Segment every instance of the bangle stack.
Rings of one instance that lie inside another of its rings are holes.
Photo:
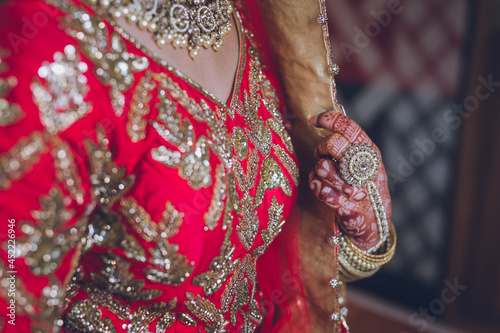
[[[360,249],[353,244],[348,237],[341,233],[339,237],[338,252],[339,272],[339,276],[342,281],[350,282],[369,277],[378,271],[381,266],[389,262],[394,255],[396,243],[396,234],[393,225],[390,225],[388,234],[389,234],[381,249],[375,254],[366,253],[366,251]]]

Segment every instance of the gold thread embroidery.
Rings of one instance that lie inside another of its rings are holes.
[[[286,222],[283,219],[283,212],[284,204],[280,205],[277,200],[274,195],[271,201],[271,204],[268,210],[268,218],[267,229],[261,231],[261,235],[265,245],[269,246],[271,243],[281,231],[282,226]]]
[[[188,264],[188,259],[183,255],[177,253],[179,246],[170,243],[166,240],[160,237],[155,248],[150,250],[152,256],[149,262],[156,265],[146,270],[147,278],[151,281],[169,285],[177,286],[182,284],[190,275],[194,267],[194,263],[192,262]]]
[[[25,221],[20,221],[20,228],[23,234],[23,238],[19,239],[17,247],[18,251],[17,257],[25,257],[25,261],[34,275],[47,275],[54,272],[60,264],[63,257],[70,249],[74,248],[81,238],[86,228],[86,219],[84,218],[72,225],[68,225],[73,217],[73,211],[68,209],[68,203],[57,188],[52,188],[47,196],[40,197],[40,210],[33,211],[32,215],[37,222]]]
[[[147,122],[144,118],[150,111],[149,102],[152,100],[151,91],[155,88],[155,84],[152,80],[152,75],[148,72],[141,78],[133,94],[130,109],[128,113],[127,132],[133,143],[143,140],[146,136],[145,127],[146,129]]]
[[[299,171],[297,165],[290,155],[288,155],[284,149],[280,146],[275,144],[273,144],[274,151],[276,152],[276,155],[285,168],[291,176],[295,186],[299,186]]]
[[[94,199],[99,203],[100,207],[106,209],[112,206],[114,202],[126,193],[133,184],[135,177],[132,175],[126,175],[126,171],[124,166],[118,167],[112,159],[112,155],[109,149],[109,141],[102,126],[98,125],[96,130],[97,134],[97,139],[98,145],[94,144],[91,140],[87,139],[84,142],[88,152],[89,156],[91,174],[92,194]]]
[[[67,33],[78,41],[80,48],[88,59],[95,65],[94,72],[103,85],[110,87],[110,92],[112,101],[118,101],[113,105],[116,116],[120,116],[123,112],[125,101],[123,93],[131,87],[134,81],[134,72],[140,72],[145,70],[149,65],[149,60],[145,57],[140,57],[128,52],[123,39],[114,31],[108,39],[108,30],[106,25],[99,17],[90,15],[83,9],[70,4],[57,4],[58,7],[68,7],[63,9],[70,10],[71,17],[67,16],[63,18],[63,22],[68,26]]]
[[[100,333],[116,333],[116,329],[110,319],[106,317],[103,318],[101,310],[94,305],[91,300],[87,299],[83,300],[79,300],[72,303],[66,315],[66,324],[70,330],[75,330],[87,333],[99,332]]]
[[[224,317],[221,311],[209,300],[198,295],[196,297],[191,293],[187,292],[186,295],[187,300],[184,304],[192,314],[201,320],[206,323],[205,328],[205,332],[217,333],[221,333],[228,331],[224,328],[230,323]]]
[[[33,132],[27,137],[22,138],[6,153],[0,156],[0,190],[8,189],[13,181],[16,181],[22,178],[24,174],[30,172],[35,164],[39,161],[42,154],[46,151],[47,147],[42,132]]]
[[[211,203],[208,210],[204,215],[204,219],[207,230],[212,230],[216,228],[218,222],[221,218],[224,208],[224,201],[226,197],[227,190],[226,189],[226,178],[225,169],[224,165],[221,164],[216,167],[216,181],[214,186],[212,198]]]
[[[126,217],[130,223],[132,227],[145,241],[150,242],[158,238],[158,226],[151,218],[144,208],[138,204],[136,200],[132,198],[120,199],[120,202],[121,207],[120,210],[122,214]]]
[[[78,120],[87,115],[92,109],[91,103],[84,101],[89,90],[87,83],[87,79],[84,74],[87,70],[87,63],[81,62],[74,46],[68,44],[64,49],[64,53],[56,52],[53,57],[55,62],[45,64],[39,68],[38,75],[43,81],[38,79],[33,81],[31,88],[35,102],[39,108],[40,112],[40,118],[42,123],[50,134],[55,134],[66,129]]]
[[[171,150],[164,146],[161,146],[152,150],[151,154],[153,159],[167,166],[179,169],[179,176],[184,179],[188,180],[188,184],[195,189],[198,189],[210,186],[212,182],[211,171],[211,167],[209,161],[210,154],[208,148],[208,143],[205,137],[201,136],[198,139],[192,151],[182,154],[176,151]]]
[[[66,143],[57,137],[53,137],[52,141],[54,148],[52,151],[52,157],[53,157],[56,170],[56,178],[70,194],[73,199],[80,205],[84,203],[84,191],[81,185],[82,181],[75,163],[74,157],[67,143]]]
[[[5,127],[16,123],[26,115],[21,109],[18,104],[8,102],[4,97],[7,97],[12,89],[17,86],[17,80],[14,76],[10,76],[5,79],[0,78],[0,126]],[[8,67],[4,61],[5,57],[9,56],[9,52],[6,50],[0,48],[0,75],[8,70]]]

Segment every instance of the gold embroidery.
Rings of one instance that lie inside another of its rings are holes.
[[[160,136],[168,142],[178,147],[179,150],[184,153],[191,150],[195,140],[194,139],[193,127],[188,119],[183,120],[181,116],[177,111],[177,103],[173,102],[167,94],[166,90],[160,88],[159,87],[159,93],[160,103],[157,104],[159,114],[157,120],[158,121],[151,121],[153,126]]]
[[[283,174],[283,170],[278,164],[274,157],[270,157],[264,160],[261,170],[261,177],[257,191],[264,189],[272,190],[273,189],[281,188],[286,196],[292,196],[292,188],[290,183],[287,177]],[[256,200],[256,204],[258,205],[262,202]],[[256,194],[256,197],[261,198],[258,194]]]
[[[116,329],[110,319],[106,317],[103,318],[101,310],[93,304],[90,299],[76,301],[71,305],[69,310],[66,314],[66,324],[70,330],[83,332],[86,333],[92,333],[96,332],[103,333],[116,333]]]
[[[250,99],[248,94],[245,90],[244,95],[245,100],[244,107],[244,116],[250,129],[247,129],[246,132],[252,142],[258,149],[261,153],[264,158],[269,156],[271,148],[272,136],[270,128],[266,125],[262,119],[258,114],[258,106],[260,104],[260,100],[258,100],[258,105],[255,107],[255,100]]]
[[[274,144],[273,147],[279,160],[290,174],[295,185],[296,186],[300,185],[299,184],[299,171],[296,163],[295,162],[281,146]]]
[[[286,147],[291,153],[294,153],[294,149],[293,146],[292,141],[286,129],[282,123],[272,118],[268,118],[266,122],[269,127],[279,136]]]
[[[187,300],[184,304],[192,314],[201,320],[206,323],[204,328],[206,332],[215,333],[220,333],[227,332],[226,327],[229,323],[224,317],[223,313],[209,300],[198,295],[196,297],[191,293],[187,292],[186,295]]]
[[[77,295],[81,288],[80,289],[80,284],[84,276],[83,269],[79,266],[77,267],[76,267],[69,283],[66,289],[64,296],[63,308],[66,309],[71,300]]]
[[[150,111],[149,103],[152,99],[151,92],[155,87],[155,84],[152,80],[152,75],[146,71],[146,75],[142,77],[137,86],[132,98],[130,109],[128,113],[127,132],[133,143],[143,140],[146,136],[145,127],[146,129],[147,122],[144,118]]]
[[[248,154],[248,139],[243,130],[241,127],[236,127],[233,129],[233,133],[232,140],[233,138],[233,143],[237,156],[239,160],[243,160],[247,158]]]
[[[84,240],[84,244],[83,251],[87,251],[95,245],[98,246],[107,246],[111,248],[118,248],[123,241],[125,234],[124,228],[119,216],[114,212],[101,209],[101,207],[97,207],[93,213],[88,223],[87,234]]]
[[[48,285],[41,290],[41,296],[36,303],[38,309],[38,313],[31,317],[31,330],[35,332],[59,332],[62,324],[61,318],[63,313],[64,297],[65,288],[61,288],[61,283],[55,277],[51,276],[49,278]]]
[[[174,324],[175,320],[175,314],[171,312],[165,312],[158,321],[156,325],[156,333],[163,333]]]
[[[81,49],[87,58],[95,65],[94,72],[100,81],[105,85],[110,87],[111,100],[117,100],[117,96],[119,102],[114,104],[114,109],[117,116],[121,115],[123,111],[124,101],[123,92],[128,90],[132,85],[134,81],[134,72],[140,72],[145,70],[149,64],[147,57],[140,57],[128,52],[125,44],[122,38],[116,33],[112,33],[110,40],[106,24],[99,17],[90,15],[83,9],[70,4],[56,4],[60,7],[64,7],[70,10],[71,17],[64,17],[63,20],[68,27],[67,33],[78,41]]]
[[[209,160],[210,156],[207,139],[202,136],[198,138],[192,151],[182,154],[176,151],[171,150],[164,146],[161,146],[152,150],[151,154],[153,159],[167,166],[179,169],[179,176],[184,179],[188,180],[189,185],[195,189],[198,189],[210,186],[212,182],[211,172],[211,168]]]
[[[105,308],[115,315],[120,319],[125,321],[129,319],[131,309],[130,305],[124,303],[120,301],[110,293],[95,286],[87,282],[83,282],[83,289],[87,296],[94,302]]]
[[[188,314],[180,312],[180,313],[177,314],[177,319],[183,324],[189,326],[194,327],[198,326],[198,322]]]
[[[165,211],[162,216],[162,220],[157,224],[153,221],[148,213],[133,198],[121,199],[121,212],[127,217],[135,231],[145,240],[149,242],[156,241],[156,246],[149,250],[152,258],[148,261],[155,266],[148,268],[144,271],[150,281],[176,286],[182,284],[190,275],[194,267],[194,262],[189,263],[186,257],[177,253],[178,249],[178,245],[170,244],[166,239],[176,234],[179,227],[182,223],[183,214],[179,213],[171,204],[167,202]]]
[[[133,184],[135,177],[131,175],[126,176],[126,170],[124,166],[118,167],[112,159],[112,155],[109,149],[109,141],[106,136],[103,128],[99,125],[97,128],[97,145],[87,138],[84,142],[89,154],[90,167],[91,173],[92,195],[102,208],[106,209],[112,206],[114,202],[122,196]]]
[[[184,214],[176,210],[174,206],[169,202],[167,202],[164,212],[163,212],[161,221],[158,224],[161,237],[166,239],[172,237],[177,234],[182,223]]]
[[[36,223],[29,221],[21,221],[20,226],[23,236],[19,239],[17,247],[18,250],[17,257],[25,257],[25,261],[34,275],[47,275],[54,272],[60,264],[61,260],[68,251],[74,248],[84,233],[86,226],[86,221],[84,217],[77,223],[72,225],[68,225],[73,216],[73,212],[67,208],[67,203],[58,189],[52,188],[47,196],[40,197],[40,210],[32,212],[32,216],[38,221]]]
[[[250,319],[251,317],[246,313],[242,311],[241,312],[243,316],[244,322],[244,323],[241,329],[241,333],[251,333],[255,332],[256,328],[256,326]]]
[[[15,146],[11,148],[9,152],[0,156],[0,190],[8,189],[13,181],[19,180],[25,173],[30,172],[35,164],[39,161],[40,157],[47,149],[42,133],[38,132],[34,132],[28,137],[22,138]]]
[[[146,212],[144,208],[137,203],[133,198],[120,199],[121,210],[120,210],[123,215],[126,216],[134,230],[145,240],[148,242],[158,239],[158,227],[156,223],[151,219],[150,215]]]
[[[218,222],[221,218],[224,208],[224,201],[226,197],[227,190],[226,189],[226,181],[225,168],[223,164],[217,165],[216,174],[216,181],[214,187],[213,193],[210,206],[208,211],[204,215],[204,219],[207,230],[212,230],[216,227]]]
[[[239,224],[237,227],[237,233],[240,240],[246,250],[249,250],[252,246],[256,236],[259,230],[259,217],[257,216],[256,205],[254,205],[253,200],[249,193],[245,192],[242,199],[240,200],[238,214],[242,216]]]
[[[268,210],[268,218],[267,229],[261,231],[261,235],[265,245],[269,246],[276,236],[281,232],[281,228],[285,222],[283,219],[283,212],[284,204],[280,205],[274,195],[271,201],[271,204]]]
[[[233,256],[236,247],[232,245],[229,241],[225,241],[222,246],[220,255],[212,259],[212,261],[209,266],[210,270],[193,277],[193,284],[202,287],[206,296],[211,296],[224,284],[226,279],[229,275],[237,266],[240,259],[236,259],[233,263]]]
[[[17,80],[14,76],[10,76],[5,79],[0,78],[0,126],[5,127],[14,124],[18,121],[25,116],[25,114],[18,105],[13,103],[9,103],[5,98],[10,94],[11,89],[17,86]],[[1,74],[8,70],[8,66],[4,63],[4,58],[9,55],[8,51],[0,48],[0,74]]]
[[[39,68],[38,74],[44,81],[36,80],[31,84],[34,100],[40,111],[40,118],[42,123],[50,134],[55,134],[66,129],[91,111],[91,103],[85,102],[85,98],[89,89],[87,85],[87,79],[84,74],[87,70],[87,64],[80,61],[79,57],[76,53],[75,47],[71,45],[67,45],[64,49],[64,54],[58,51],[54,55],[54,62],[45,64]]]
[[[182,284],[190,275],[194,267],[194,262],[189,263],[186,257],[177,253],[179,247],[173,244],[169,244],[167,240],[160,238],[155,248],[150,250],[152,258],[148,261],[156,266],[146,269],[147,278],[151,281],[169,285],[177,286]]]
[[[146,262],[146,253],[144,249],[141,244],[139,244],[135,238],[133,236],[126,234],[120,244],[120,245],[123,250],[125,254],[129,259],[133,259],[142,262]]]
[[[230,311],[231,324],[236,325],[237,313],[239,311],[252,300],[250,304],[255,304],[256,280],[257,276],[255,259],[250,255],[246,255],[245,257],[238,266],[233,275],[230,279],[221,297],[221,309],[224,313]],[[249,283],[252,287],[251,293]]]
[[[176,298],[167,303],[162,302],[156,303],[151,305],[141,306],[136,309],[132,315],[130,320],[131,324],[127,325],[127,333],[139,333],[148,332],[148,327],[156,318],[160,317],[165,318],[162,322],[164,325],[168,323],[164,320],[171,320],[171,315],[167,311],[174,309],[176,305]],[[157,328],[157,332],[159,332],[158,327]]]
[[[145,284],[145,280],[133,278],[133,274],[129,272],[131,263],[118,255],[111,253],[107,253],[100,256],[104,266],[100,270],[100,274],[90,273],[91,276],[97,287],[102,290],[107,291],[119,297],[128,302],[134,302],[146,300],[151,300],[157,298],[161,293],[161,291],[156,289],[151,289],[143,290]]]
[[[70,194],[72,198],[74,198],[77,203],[81,205],[84,201],[84,191],[81,185],[81,180],[75,163],[73,154],[66,143],[57,137],[52,138],[54,148],[52,151],[52,156],[54,160],[56,171],[56,178]]]

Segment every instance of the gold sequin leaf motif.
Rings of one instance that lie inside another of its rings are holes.
[[[94,144],[91,140],[87,139],[84,142],[89,155],[91,174],[92,194],[101,207],[105,209],[112,206],[114,202],[122,196],[130,187],[134,181],[134,175],[126,175],[125,167],[118,167],[112,159],[112,155],[109,149],[109,141],[105,135],[104,129],[99,125],[97,128],[97,139],[98,145]]]
[[[38,69],[38,76],[44,81],[36,80],[31,84],[34,100],[40,111],[40,118],[42,123],[50,134],[55,134],[64,130],[70,126],[75,122],[89,113],[91,109],[91,103],[84,101],[89,89],[87,85],[87,79],[84,74],[87,70],[87,63],[81,62],[74,46],[68,44],[64,49],[64,53],[58,52],[54,53],[54,62],[45,64]]]
[[[118,116],[122,114],[125,103],[123,92],[129,89],[132,85],[134,81],[134,77],[133,73],[143,71],[148,67],[149,63],[148,58],[137,56],[131,53],[127,52],[125,44],[122,38],[116,33],[112,33],[110,39],[106,24],[97,16],[91,16],[81,8],[71,7],[71,17],[64,18],[64,22],[69,26],[68,33],[78,41],[83,52],[91,62],[95,64],[94,72],[101,82],[105,85],[110,87],[110,92],[115,112]]]
[[[35,275],[47,275],[55,271],[60,264],[61,260],[68,251],[74,248],[81,238],[86,228],[86,221],[82,219],[74,225],[68,225],[73,216],[73,212],[66,207],[68,203],[57,188],[52,188],[47,196],[40,197],[40,210],[31,212],[37,222],[25,221],[21,221],[20,226],[23,236],[17,241],[17,257],[25,257],[25,261]]]
[[[17,86],[17,79],[13,76],[5,78],[0,78],[0,127],[8,126],[14,124],[26,115],[17,104],[12,103],[8,102],[5,98],[10,94],[11,89]],[[6,64],[4,60],[9,54],[6,50],[0,48],[0,74],[1,74],[8,70],[8,66]]]

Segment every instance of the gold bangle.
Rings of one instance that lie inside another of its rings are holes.
[[[350,282],[370,277],[378,271],[382,265],[390,261],[394,254],[397,240],[395,229],[392,224],[389,229],[389,236],[383,245],[384,253],[372,254],[367,254],[355,246],[349,239],[350,238],[341,235],[338,249],[339,275],[341,281]]]
[[[391,224],[389,227],[389,236],[384,244],[386,248],[383,253],[377,253],[373,254],[367,253],[355,246],[348,237],[341,235],[341,240],[340,247],[346,249],[350,250],[354,255],[362,261],[368,263],[372,264],[383,265],[389,262],[392,258],[395,252],[397,237],[394,226]]]

